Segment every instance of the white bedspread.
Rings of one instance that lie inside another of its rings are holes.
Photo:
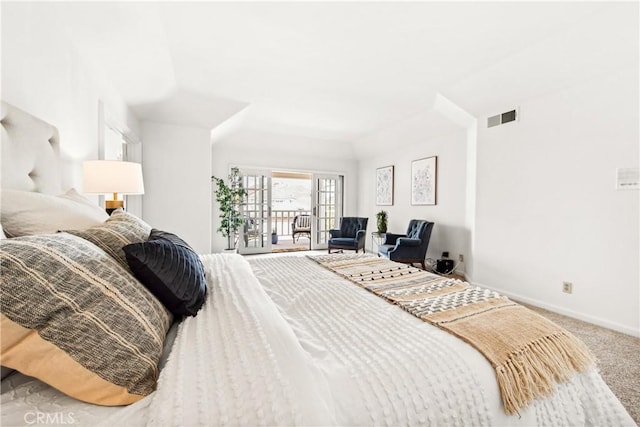
[[[503,410],[493,369],[482,355],[466,343],[443,331],[414,317],[303,257],[253,258],[250,263],[259,279],[296,333],[300,341],[327,375],[336,404],[338,425],[495,425],[516,426],[551,425],[558,426],[579,425],[618,426],[635,424],[595,370],[574,377],[571,382],[560,385],[552,398],[537,401],[519,416],[507,416]]]
[[[595,370],[576,376],[570,382],[560,385],[552,398],[537,401],[519,416],[508,416],[503,412],[494,373],[486,360],[470,346],[443,331],[408,314],[303,257],[254,258],[249,262],[237,255],[207,255],[202,258],[206,267],[209,289],[207,302],[197,317],[185,319],[179,326],[176,339],[168,360],[161,373],[157,392],[127,408],[101,408],[79,402],[73,405],[76,425],[95,425],[98,419],[105,425],[147,425],[151,426],[208,425],[254,426],[259,425],[415,425],[449,426],[464,425],[579,425],[612,426],[636,425]],[[43,393],[12,400],[12,393],[21,393],[18,387],[3,393],[3,426],[23,417]],[[44,412],[69,412],[69,406],[38,407]],[[44,386],[48,395],[55,395],[56,391]],[[6,404],[14,417],[5,416]]]
[[[336,423],[327,384],[307,353],[303,350],[294,333],[256,279],[244,258],[236,255],[211,255],[204,258],[210,287],[205,308],[195,317],[184,320],[150,407],[150,425],[327,425]]]

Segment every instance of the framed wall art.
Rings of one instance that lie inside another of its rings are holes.
[[[394,191],[394,166],[387,166],[376,169],[376,205],[383,206],[389,206],[393,205]]]
[[[436,205],[437,175],[437,156],[434,156],[426,158],[412,161],[411,170],[411,205]]]

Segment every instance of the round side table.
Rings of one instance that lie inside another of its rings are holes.
[[[385,233],[381,233],[376,231],[371,233],[371,252],[377,254],[378,252],[378,248],[384,241],[385,237]],[[375,247],[375,252],[374,249],[374,245]]]

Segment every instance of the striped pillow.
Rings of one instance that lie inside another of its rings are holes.
[[[103,250],[125,268],[130,271],[123,249],[124,246],[130,244],[144,242],[149,238],[152,227],[134,215],[122,210],[116,210],[103,224],[83,230],[64,230],[69,233],[84,238],[97,246]]]
[[[151,393],[155,388],[158,374],[157,365],[162,352],[164,339],[173,317],[156,298],[128,272],[102,250],[84,239],[65,233],[47,235],[28,236],[0,241],[0,251],[2,274],[0,281],[1,315],[1,352],[2,364],[38,379],[77,399],[100,405],[124,405],[132,403]]]

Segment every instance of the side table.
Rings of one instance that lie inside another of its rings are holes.
[[[377,254],[378,252],[378,248],[384,241],[385,237],[385,233],[380,233],[376,231],[371,233],[371,244],[370,246],[371,252]],[[375,252],[374,249],[374,245],[375,247]]]

